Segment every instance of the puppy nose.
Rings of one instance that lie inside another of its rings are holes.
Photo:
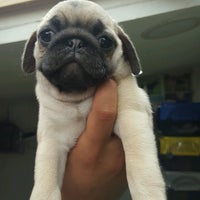
[[[82,40],[78,39],[69,39],[67,42],[67,47],[69,47],[69,48],[74,50],[78,49],[82,49],[80,48],[84,47],[84,42]]]

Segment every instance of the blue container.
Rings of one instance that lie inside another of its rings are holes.
[[[158,111],[157,122],[158,128],[162,131],[164,135],[172,135],[176,136],[181,135],[179,136],[186,135],[191,136],[196,135],[200,135],[200,103],[163,103],[159,109]]]

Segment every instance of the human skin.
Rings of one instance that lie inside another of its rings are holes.
[[[85,130],[83,132],[78,140],[76,145],[69,154],[64,177],[62,191],[62,200],[116,200],[121,196],[127,186],[125,167],[125,158],[123,148],[120,139],[113,134],[113,128],[117,114],[117,84],[112,80],[108,80],[108,81],[99,86],[95,94],[91,110],[89,114]]]

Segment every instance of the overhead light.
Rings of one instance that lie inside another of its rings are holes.
[[[186,18],[184,19],[179,19],[167,21],[165,21],[150,28],[146,30],[141,34],[142,38],[147,39],[160,39],[170,37],[184,33],[194,29],[200,25],[200,18]]]

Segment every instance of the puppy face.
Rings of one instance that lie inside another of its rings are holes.
[[[26,44],[22,60],[23,60],[22,65],[23,70],[28,73],[32,72],[36,69],[54,86],[60,91],[65,93],[74,92],[79,92],[84,91],[101,83],[107,79],[107,78],[127,75],[131,69],[134,74],[138,74],[140,71],[140,67],[136,52],[132,44],[125,33],[123,31],[106,13],[101,7],[96,4],[89,1],[77,0],[68,0],[60,3],[51,9],[43,19],[38,28],[33,34]],[[122,70],[121,66],[125,67]]]

